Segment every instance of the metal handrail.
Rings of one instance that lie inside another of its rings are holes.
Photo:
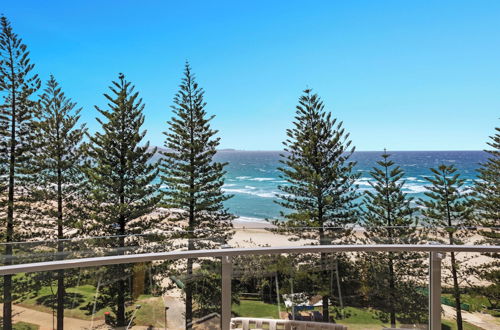
[[[11,245],[22,245],[67,242],[78,242],[96,239],[104,239],[123,238],[136,237],[159,236],[163,236],[185,234],[197,232],[212,232],[209,230],[172,230],[170,231],[156,232],[136,234],[112,235],[90,236],[75,237],[59,239],[55,238],[53,239],[31,240],[22,241],[0,242],[0,246]],[[436,231],[451,228],[457,228],[463,230],[500,230],[500,226],[484,226],[480,225],[474,226],[434,226],[428,225],[406,226],[390,225],[392,226],[377,226],[373,228],[382,229],[420,229]],[[321,228],[329,230],[350,230],[358,228],[361,229],[373,229],[371,227],[364,225],[356,224],[348,227],[334,226],[312,227],[300,226],[296,226],[288,228],[289,231],[309,229],[314,230]],[[232,228],[233,231],[258,230],[286,231],[286,228],[274,227],[254,227],[248,226]],[[267,224],[274,225],[271,223],[265,222]]]
[[[0,275],[10,275],[18,273],[24,273],[44,271],[50,271],[62,269],[90,267],[164,260],[172,260],[190,258],[201,258],[231,256],[282,254],[315,253],[356,252],[438,252],[442,253],[449,252],[467,252],[490,253],[500,253],[500,246],[459,245],[421,244],[381,244],[379,245],[319,245],[275,247],[232,248],[201,250],[189,250],[134,254],[129,255],[107,256],[42,262],[4,266],[0,267]]]
[[[304,253],[366,252],[426,252],[430,254],[429,265],[429,328],[432,330],[441,328],[441,263],[442,253],[453,252],[500,253],[500,246],[456,245],[424,244],[420,245],[414,244],[380,244],[378,245],[320,245],[276,247],[232,248],[225,246],[221,249],[201,250],[188,250],[113,256],[107,256],[77,259],[60,260],[16,265],[11,265],[0,267],[0,275],[10,275],[25,272],[50,271],[63,269],[111,265],[164,260],[170,260],[192,258],[222,257],[222,263],[221,274],[222,278],[221,305],[221,330],[230,330],[231,310],[232,299],[231,294],[232,262],[230,257],[249,255],[291,254]]]

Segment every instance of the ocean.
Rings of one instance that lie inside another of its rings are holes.
[[[235,196],[224,204],[236,215],[240,217],[239,221],[257,221],[269,218],[278,218],[281,207],[274,202],[275,194],[279,192],[278,186],[285,183],[277,169],[280,165],[280,152],[276,151],[219,151],[216,156],[216,161],[228,162],[224,188],[225,192]],[[390,153],[392,160],[404,170],[406,182],[404,186],[404,191],[414,198],[425,198],[426,184],[425,177],[431,175],[430,168],[442,164],[455,165],[461,175],[466,181],[466,186],[471,186],[476,177],[479,164],[487,160],[488,154],[482,151],[399,151]],[[372,179],[368,173],[380,158],[381,152],[355,152],[352,159],[358,162],[354,170],[362,174],[357,183],[361,192],[372,188],[369,183]]]

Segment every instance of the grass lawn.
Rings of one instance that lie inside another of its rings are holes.
[[[470,307],[470,311],[473,312],[484,310],[486,312],[496,317],[500,317],[500,313],[490,309],[491,305],[487,298],[483,296],[479,295],[461,294],[461,299],[462,303],[468,304]],[[442,296],[447,298],[451,301],[455,301],[452,294],[442,294]],[[486,309],[483,308],[486,307]]]
[[[95,287],[91,285],[84,285],[67,289],[68,299],[68,305],[65,312],[65,316],[85,320],[89,320],[93,317],[85,306],[89,306],[92,310],[95,292]],[[163,322],[164,312],[164,306],[161,297],[153,297],[149,295],[141,295],[135,303],[141,305],[141,308],[137,311],[134,323],[138,325],[150,325],[157,326]],[[337,320],[338,324],[343,324],[349,327],[349,329],[379,329],[388,325],[377,319],[373,310],[353,307],[346,307],[345,312],[346,318]],[[278,306],[275,304],[268,304],[258,300],[248,299],[241,299],[239,305],[233,305],[232,310],[236,315],[248,317],[269,318],[278,318]],[[43,287],[40,291],[37,296],[22,301],[19,305],[48,313],[53,313],[50,305],[52,297],[52,292],[50,287]],[[27,323],[20,322],[15,325],[14,329],[19,330],[36,330],[38,326]],[[472,296],[464,295],[464,302],[474,304],[485,304],[480,298]],[[97,310],[94,319],[104,319],[104,311],[109,311],[109,308],[104,308],[100,310]],[[456,329],[455,325],[452,321],[444,320],[445,329]],[[464,322],[464,330],[478,330],[481,329],[468,323]],[[286,311],[286,307],[282,304],[281,311]],[[128,310],[132,310],[136,306],[130,306]]]
[[[380,329],[389,326],[388,324],[382,322],[375,317],[375,314],[373,310],[351,307],[346,307],[345,312],[346,318],[337,320],[337,323],[345,325],[350,329],[358,330],[365,329]],[[239,316],[246,317],[269,318],[278,318],[278,309],[276,304],[268,304],[257,300],[247,299],[241,299],[239,305],[233,305],[232,311]],[[464,330],[481,330],[481,328],[476,327],[464,321]],[[453,322],[445,320],[442,324],[451,327],[447,329],[455,330],[456,326]],[[281,311],[285,311],[284,305],[282,307]]]
[[[344,319],[340,319],[336,320],[337,323],[348,326],[348,329],[380,329],[383,327],[389,325],[382,322],[376,318],[374,312],[368,309],[364,309],[352,307],[345,307],[345,315],[348,316]]]
[[[244,317],[272,318],[278,318],[278,306],[274,304],[268,304],[261,301],[249,299],[241,299],[239,305],[235,304],[232,305],[232,310],[236,315]],[[286,310],[284,304],[281,310],[284,311]]]
[[[442,324],[448,327],[444,327],[441,329],[445,329],[456,330],[457,328],[456,323],[455,321],[444,320],[443,319]],[[480,328],[473,325],[469,323],[465,322],[463,322],[463,329],[466,330],[483,330],[483,328]]]
[[[66,289],[67,295],[67,300],[69,300],[69,305],[65,310],[65,316],[68,317],[86,320],[91,320],[92,316],[86,306],[90,303],[90,310],[92,310],[95,293],[95,287],[90,285],[84,285]],[[163,302],[161,297],[153,297],[149,295],[140,295],[134,305],[127,308],[132,311],[138,303],[141,307],[136,314],[134,323],[138,325],[154,325],[155,321],[163,322],[164,308]],[[26,299],[19,303],[20,306],[48,313],[53,313],[50,304],[50,299],[52,299],[52,292],[50,287],[43,287],[37,296]],[[97,310],[94,319],[104,319],[104,312],[109,311],[109,308],[105,308]],[[31,328],[19,328],[19,330],[27,330]],[[46,300],[44,304],[42,300]]]
[[[137,304],[141,304],[141,307],[136,314],[134,323],[138,325],[145,325],[147,326],[152,325],[156,327],[163,325],[164,317],[165,310],[163,301],[161,297],[154,297],[143,295],[138,298]]]
[[[270,318],[278,318],[278,309],[276,304],[268,304],[260,301],[248,299],[240,299],[240,305],[233,305],[232,309],[234,313],[240,316],[247,317]],[[368,329],[372,327],[375,329],[379,329],[385,324],[374,318],[374,313],[368,310],[351,307],[347,307],[345,310],[346,315],[350,315],[346,319],[338,320],[337,323],[347,325],[351,329]],[[281,309],[282,311],[286,311],[284,304]]]
[[[95,286],[87,285],[77,287],[71,288],[66,288],[67,296],[70,300],[70,307],[65,309],[65,316],[87,320],[91,320],[91,315],[87,315],[87,311],[82,308],[93,301],[95,293]],[[37,296],[33,296],[20,302],[19,305],[25,307],[48,313],[52,313],[52,308],[50,307],[50,303],[42,303],[42,301],[52,299],[52,292],[50,287],[42,287]],[[102,318],[104,315],[104,310],[102,310],[97,312],[95,318]]]
[[[16,330],[38,330],[39,328],[39,326],[37,325],[25,322],[18,322],[13,324],[13,329]]]

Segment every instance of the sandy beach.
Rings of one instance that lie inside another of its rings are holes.
[[[234,235],[228,244],[232,247],[251,247],[268,246],[275,247],[298,246],[304,246],[313,244],[317,244],[317,240],[308,240],[304,239],[294,240],[290,240],[291,236],[285,234],[277,233],[267,229],[276,228],[274,225],[264,221],[251,221],[247,219],[243,221],[236,219],[233,221],[234,231]],[[456,253],[456,258],[469,267],[476,268],[492,261],[493,259],[479,253],[465,253]],[[443,264],[443,285],[448,286],[452,284],[448,282],[450,263],[450,253],[444,255]],[[362,244],[361,239],[364,238],[364,230],[362,227],[354,228],[353,236],[357,239],[353,244]],[[485,238],[478,234],[473,234],[467,240],[467,244],[472,245],[477,244]],[[486,285],[473,276],[468,276],[468,282],[477,285]]]

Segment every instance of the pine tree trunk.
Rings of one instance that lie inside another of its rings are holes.
[[[57,330],[64,330],[64,298],[65,294],[64,279],[64,270],[58,270],[57,291]],[[63,212],[62,189],[62,175],[60,167],[57,174],[58,176],[58,189],[57,193],[58,205],[58,240],[61,240],[64,238],[63,233]],[[59,260],[64,259],[62,254],[64,250],[63,242],[59,241],[58,244]]]
[[[395,300],[396,299],[395,292],[395,286],[394,269],[392,253],[390,253],[389,262],[389,305],[390,317],[391,327],[394,328],[396,327],[396,321]]]
[[[16,92],[13,87],[12,93],[11,120],[10,152],[9,169],[8,203],[7,214],[6,243],[12,242],[14,231],[14,202],[15,172],[16,156],[15,158],[16,146]],[[3,291],[4,295],[3,308],[3,330],[12,330],[12,275],[6,275],[4,278],[4,286]],[[10,265],[13,261],[8,257],[12,256],[13,249],[11,245],[7,244],[5,250],[6,260],[5,265]],[[11,65],[12,76],[14,76],[14,69]]]
[[[123,278],[126,272],[124,265],[119,265],[118,268],[120,278],[118,281],[116,325],[119,327],[126,326],[125,296],[126,284]],[[125,170],[126,166],[125,153],[125,148],[122,140],[120,159],[120,172],[119,170],[120,182],[119,193],[118,193],[121,210],[120,212],[123,212],[123,207],[125,204]],[[118,218],[119,228],[119,236],[120,234],[119,243],[120,248],[118,255],[124,255],[125,245],[126,223],[125,215],[121,213]],[[122,123],[121,131],[124,131],[123,122]]]
[[[389,269],[389,308],[391,328],[396,328],[396,320],[395,301],[396,297],[395,290],[395,278],[394,274],[393,253],[389,251],[389,261],[388,265]],[[385,184],[386,194],[385,198],[387,205],[387,217],[388,235],[390,239],[391,244],[393,243],[392,220],[393,219],[392,215],[393,209],[392,211],[389,195],[389,170],[388,166],[385,166]]]
[[[126,326],[125,300],[125,295],[126,285],[125,281],[123,277],[125,273],[125,269],[124,265],[118,265],[117,270],[119,273],[115,275],[120,276],[120,278],[118,281],[117,303],[116,324],[119,327]],[[119,251],[119,255],[124,255],[125,239],[125,220],[122,215],[120,218],[120,235],[119,244],[120,248]],[[121,202],[123,199],[121,196]]]
[[[324,283],[328,283],[328,279],[329,277],[327,264],[328,262],[328,258],[326,254],[327,253],[321,253],[320,258],[321,267],[322,273],[322,282]],[[323,322],[329,322],[329,295],[325,294],[327,295],[323,295],[322,300],[322,306]],[[323,228],[320,228],[320,245],[325,245],[325,241],[324,230]]]
[[[322,298],[322,303],[323,321],[325,322],[329,322],[329,295],[324,295]],[[328,268],[326,264],[328,260],[328,259],[325,253],[321,253],[321,262],[323,270],[322,271],[323,275],[322,278],[324,279],[328,279],[329,274],[328,273]],[[325,282],[328,283],[328,281]]]
[[[187,279],[185,285],[185,295],[186,299],[185,308],[185,319],[186,329],[192,329],[193,313],[193,289],[192,285],[193,265],[193,259],[189,258],[187,261],[187,267],[186,271],[187,275]],[[195,248],[193,239],[194,221],[194,195],[190,207],[189,215],[188,236],[188,250],[194,250]]]
[[[456,265],[456,261],[454,252],[451,252],[451,262],[454,291],[455,304],[456,312],[456,316],[457,330],[463,330],[462,321],[460,292],[459,287],[457,273]],[[448,225],[451,229],[452,223],[450,207],[448,200],[448,191],[446,185],[446,201],[447,219]],[[449,244],[452,245],[454,244],[453,233],[449,231]]]
[[[343,302],[341,285],[340,278],[339,267],[338,256],[335,261],[335,268],[337,287],[338,291],[338,295],[340,307],[342,311],[342,318],[344,318],[344,306]],[[331,292],[332,296],[333,296],[333,291]]]
[[[126,326],[125,305],[125,291],[126,289],[125,280],[121,278],[118,282],[117,304],[117,320],[116,325],[119,327]],[[121,265],[118,268],[120,272],[124,269]],[[118,274],[116,275],[122,276],[122,274]]]
[[[4,278],[4,285],[3,296],[4,300],[3,304],[3,328],[1,329],[8,330],[12,330],[12,308],[11,304],[12,298],[11,294],[12,282],[12,276],[10,275],[5,275]],[[6,249],[6,254],[7,252],[7,247]],[[11,264],[9,263],[5,262],[7,263],[5,264]]]
[[[189,258],[187,262],[187,269],[186,271],[187,275],[187,279],[185,285],[186,306],[185,317],[186,329],[191,329],[192,327],[193,315],[193,296],[192,285],[191,280],[192,282],[193,266],[193,259]]]
[[[457,330],[462,330],[463,328],[462,322],[461,305],[461,299],[459,286],[456,266],[455,253],[451,251],[451,259],[452,273],[454,289],[454,294],[456,313]]]
[[[3,316],[3,330],[12,330],[12,275],[5,275],[3,281]],[[12,256],[12,246],[8,243],[5,248],[5,254],[6,258],[5,265],[10,265],[12,262],[9,256]],[[7,225],[7,242],[12,242],[12,220]]]
[[[58,330],[62,330],[64,327],[64,298],[65,294],[64,277],[64,270],[60,270],[58,271],[57,296],[57,328]]]
[[[195,194],[194,190],[195,184],[195,160],[193,147],[194,145],[194,139],[193,114],[191,111],[190,116],[190,143],[191,149],[189,162],[190,166],[190,171],[189,175],[190,179],[189,186],[189,203],[188,242],[188,250],[193,250],[195,249],[193,240],[195,227]],[[185,309],[186,307],[185,315],[186,329],[192,329],[193,313],[193,290],[192,285],[193,263],[193,259],[187,259],[187,279],[185,288],[186,300]],[[189,105],[191,110],[193,107],[191,96],[191,91],[189,91],[190,99]]]

